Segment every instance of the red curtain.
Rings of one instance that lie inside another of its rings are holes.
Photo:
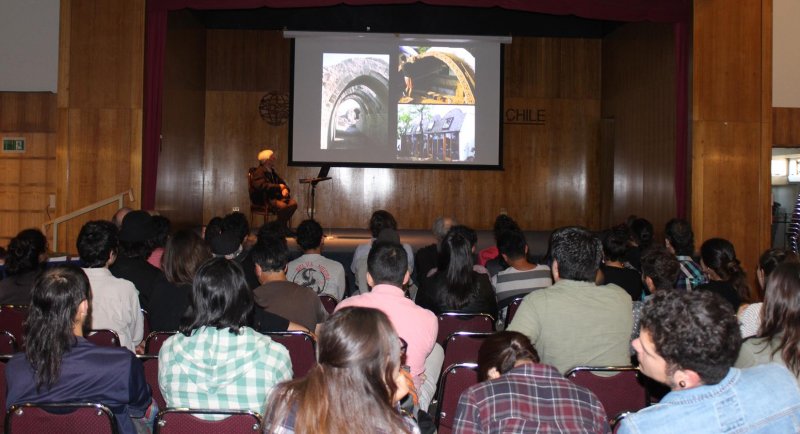
[[[144,114],[142,182],[142,205],[144,209],[152,209],[155,203],[158,157],[160,141],[164,61],[168,11],[183,9],[251,9],[265,7],[278,8],[301,7],[320,7],[344,4],[353,6],[420,3],[441,6],[480,7],[497,7],[513,10],[558,15],[572,15],[592,19],[630,22],[645,21],[675,23],[676,79],[676,164],[675,171],[676,209],[678,217],[684,218],[686,211],[686,183],[688,131],[688,46],[691,12],[691,0],[652,1],[654,0],[430,0],[420,2],[413,0],[351,0],[347,1],[327,0],[148,0],[146,16]]]

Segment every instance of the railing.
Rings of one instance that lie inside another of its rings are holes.
[[[46,227],[51,224],[52,226],[53,249],[58,249],[58,225],[74,218],[95,210],[104,206],[117,202],[119,206],[118,208],[122,208],[124,204],[124,196],[128,194],[130,203],[134,201],[133,189],[128,190],[117,194],[111,197],[94,203],[52,220],[46,222],[42,224],[42,232],[46,232]]]

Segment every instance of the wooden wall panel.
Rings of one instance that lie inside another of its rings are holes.
[[[57,161],[56,170],[58,215],[63,215],[132,188],[137,204],[140,197],[141,183],[142,133],[142,103],[145,0],[110,2],[98,0],[62,0],[61,7],[59,65],[58,132],[56,148]],[[75,252],[75,239],[82,224],[91,219],[108,219],[113,213],[114,206],[107,207],[74,219],[59,231],[59,250]]]
[[[22,229],[40,226],[55,210],[49,208],[49,195],[55,194],[55,178],[56,158],[55,153],[56,131],[56,95],[48,92],[0,92],[0,137],[23,137],[26,141],[26,151],[22,153],[0,153],[0,245],[4,246]]]
[[[773,134],[772,144],[776,146],[789,147],[796,147],[800,146],[800,108],[791,108],[776,107],[772,108]]]
[[[692,221],[697,242],[717,236],[729,239],[736,246],[737,254],[746,270],[753,270],[759,254],[770,246],[771,200],[769,168],[772,135],[771,94],[771,38],[772,0],[743,0],[739,2],[720,0],[695,0],[694,15],[692,141]]]
[[[670,24],[644,23],[629,23],[620,27],[603,39],[602,117],[613,121],[613,144],[601,157],[610,159],[613,187],[612,199],[603,203],[604,209],[611,208],[604,226],[622,223],[631,213],[646,218],[653,223],[657,232],[661,232],[666,222],[676,215],[675,175],[675,58],[673,29]]]
[[[170,219],[174,227],[193,225],[203,211],[203,165],[205,121],[205,103],[206,31],[190,11],[185,10],[170,13],[166,50],[163,119],[155,206],[162,214]]]
[[[546,126],[504,125],[504,171],[332,168],[331,175],[334,179],[320,184],[317,191],[317,218],[328,227],[364,227],[372,211],[381,208],[392,211],[402,228],[427,228],[438,215],[455,215],[464,223],[477,228],[490,228],[497,213],[504,209],[528,229],[545,229],[568,224],[599,225],[599,195],[596,165],[600,111],[600,40],[516,38],[505,50],[506,69],[504,86],[506,106],[543,108],[547,110]],[[256,163],[257,151],[271,146],[277,153],[279,171],[288,181],[300,205],[293,224],[298,223],[310,205],[306,190],[297,180],[315,175],[319,168],[287,167],[288,126],[272,127],[260,119],[257,108],[261,95],[288,85],[289,44],[277,32],[225,31],[208,31],[206,119],[203,220],[247,206],[246,169]],[[230,66],[234,59],[248,59],[245,63],[260,63],[252,58],[270,57],[262,73],[250,73],[240,65]],[[215,53],[225,53],[220,61]]]

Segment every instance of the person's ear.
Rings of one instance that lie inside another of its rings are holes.
[[[263,271],[260,265],[259,264],[255,264],[255,272],[256,276],[260,276],[263,272]]]
[[[558,268],[558,264],[557,260],[553,259],[551,267],[551,271],[553,276],[553,281],[556,282],[561,279],[560,278]]]
[[[703,384],[702,380],[697,372],[689,369],[683,369],[679,370],[676,370],[672,375],[673,388],[677,390],[682,389],[688,389],[696,387]]]
[[[406,271],[403,281],[403,285],[405,285],[409,282],[410,278],[410,274],[409,271]]]
[[[499,372],[495,367],[491,367],[487,372],[487,378],[492,380],[495,379],[499,378],[501,374]]]
[[[369,272],[367,272],[366,275],[366,280],[369,287],[374,287],[375,285],[374,279],[373,278]]]
[[[645,285],[649,293],[654,293],[656,289],[654,284],[652,278],[648,276],[645,276]]]

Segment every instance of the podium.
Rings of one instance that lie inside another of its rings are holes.
[[[310,217],[313,221],[315,213],[315,193],[317,184],[320,182],[332,179],[330,176],[327,176],[331,166],[322,166],[317,176],[313,178],[302,178],[298,180],[302,184],[311,184],[311,205]]]

